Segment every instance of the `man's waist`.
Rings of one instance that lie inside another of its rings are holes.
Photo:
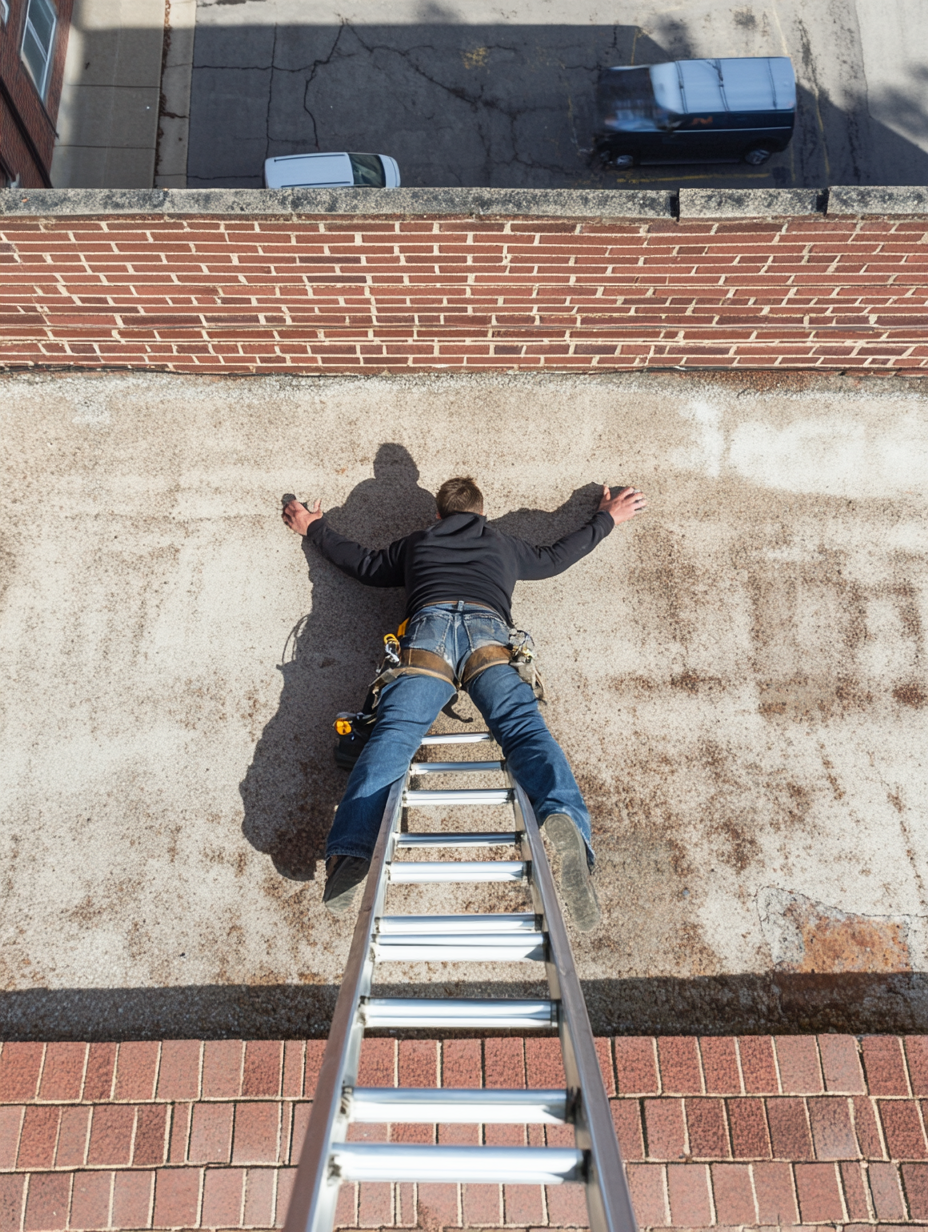
[[[481,601],[466,599],[430,599],[417,607],[414,611],[410,613],[410,617],[417,615],[424,610],[435,607],[447,610],[463,610],[469,608],[478,608],[491,613],[505,622],[505,618],[499,610],[491,605]]]

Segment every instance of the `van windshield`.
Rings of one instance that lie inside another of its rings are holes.
[[[378,155],[349,153],[349,157],[355,186],[368,186],[382,188],[386,186],[385,176],[381,160]]]
[[[603,70],[600,76],[597,94],[598,109],[601,126],[606,131],[626,132],[639,131],[652,131],[671,128],[670,114],[656,99],[648,67],[635,68],[612,68]]]

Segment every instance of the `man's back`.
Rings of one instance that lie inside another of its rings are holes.
[[[511,624],[511,595],[517,580],[535,580],[555,576],[592,551],[614,526],[612,516],[599,510],[589,523],[550,546],[538,547],[503,533],[491,526],[484,515],[471,512],[447,514],[425,529],[408,536],[379,551],[367,549],[339,535],[322,520],[313,523],[306,534],[338,568],[369,586],[407,588],[407,616],[432,603],[461,599],[491,607]]]

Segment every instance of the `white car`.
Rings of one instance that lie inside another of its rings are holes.
[[[267,188],[326,187],[369,187],[388,188],[400,186],[400,172],[397,162],[389,156],[364,153],[313,153],[268,158],[264,165],[264,183]]]

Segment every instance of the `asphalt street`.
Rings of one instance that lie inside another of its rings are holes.
[[[636,0],[620,13],[596,0],[518,0],[506,6],[496,0],[396,0],[352,0],[344,7],[322,0],[200,0],[197,13],[188,168],[188,186],[260,187],[263,159],[280,154],[344,149],[388,153],[399,161],[405,186],[600,187],[638,186],[821,187],[831,184],[923,184],[928,181],[928,5],[919,0],[774,0],[721,6],[708,0],[659,5],[653,0]],[[738,164],[645,167],[622,173],[601,169],[591,155],[594,86],[601,67],[656,63],[677,57],[791,55],[798,82],[798,120],[792,145],[759,170]]]

